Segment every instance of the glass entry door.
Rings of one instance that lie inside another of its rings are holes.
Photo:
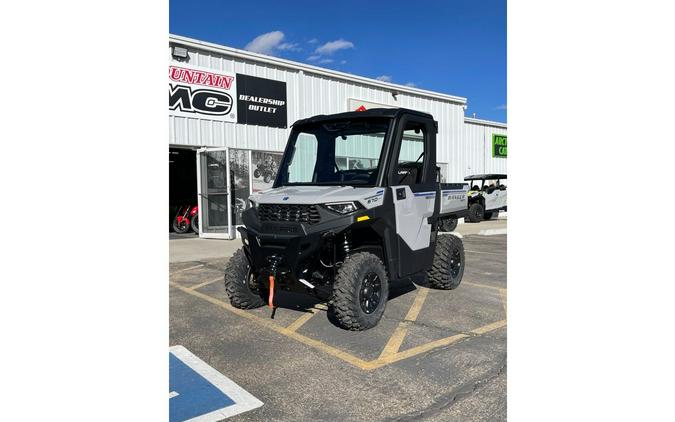
[[[199,236],[205,238],[233,239],[233,234],[229,209],[229,195],[230,179],[228,169],[228,148],[207,148],[197,151],[198,190],[199,202]]]

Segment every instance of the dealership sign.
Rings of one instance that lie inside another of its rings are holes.
[[[507,136],[503,135],[493,134],[492,137],[492,157],[500,157],[507,158]]]
[[[287,128],[287,108],[286,83],[279,81],[245,75],[241,74],[237,74],[237,97],[238,123],[283,128]]]
[[[235,74],[223,71],[213,71],[192,66],[180,65],[170,65],[169,70],[169,108],[172,114],[185,117],[199,117],[228,122],[237,122],[237,105],[234,99],[237,87],[237,82]]]

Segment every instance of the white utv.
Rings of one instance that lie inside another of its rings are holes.
[[[346,330],[364,330],[375,326],[383,315],[388,298],[390,281],[425,278],[430,286],[439,289],[454,289],[460,284],[464,270],[464,249],[461,239],[452,235],[438,235],[439,224],[443,217],[462,217],[466,211],[466,194],[468,187],[463,184],[441,187],[436,164],[436,144],[437,124],[429,114],[405,109],[372,109],[366,111],[317,116],[299,121],[294,124],[272,189],[249,196],[252,207],[242,214],[244,226],[239,228],[243,245],[230,260],[225,271],[225,286],[232,305],[244,309],[259,307],[267,304],[274,309],[274,292],[279,289],[309,293],[329,302],[329,318]],[[365,154],[379,158],[369,160],[371,168],[341,169],[335,159],[346,152]]]
[[[507,178],[507,174],[481,174],[464,177],[464,180],[470,182],[472,186],[468,192],[468,206],[467,219],[471,222],[479,222],[483,220],[489,220],[501,210],[507,211],[507,195],[506,186],[501,182]],[[480,186],[476,183],[480,180]]]

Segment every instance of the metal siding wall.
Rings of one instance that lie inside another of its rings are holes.
[[[464,125],[464,134],[462,142],[467,153],[465,175],[473,174],[496,173],[500,173],[507,174],[507,158],[498,158],[492,157],[491,143],[492,141],[492,134],[508,134],[506,129],[481,124],[465,122]]]
[[[507,158],[492,157],[492,134],[508,135],[506,129],[489,126],[485,126],[486,148],[486,154],[487,160],[486,173],[498,173],[507,174]]]
[[[461,181],[466,174],[486,172],[506,172],[506,159],[492,159],[489,141],[492,133],[506,133],[505,129],[496,128],[464,122],[464,111],[461,104],[401,92],[395,100],[388,89],[374,87],[355,82],[346,81],[231,57],[218,53],[189,48],[190,63],[216,70],[223,70],[287,82],[288,126],[297,120],[319,114],[329,114],[347,111],[349,98],[399,107],[403,107],[430,113],[439,123],[439,132],[437,136],[437,162],[448,164],[448,181]],[[169,143],[179,145],[219,147],[223,146],[270,151],[283,151],[290,129],[285,129],[227,123],[209,120],[169,116]],[[372,157],[372,151],[363,151],[363,158]],[[169,47],[169,58],[172,63],[181,64],[172,58]],[[358,157],[359,150],[347,155]]]

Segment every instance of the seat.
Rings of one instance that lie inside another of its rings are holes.
[[[422,169],[423,163],[415,163],[406,162],[402,163],[399,163],[397,170],[398,184],[401,185],[412,185],[421,183]]]

